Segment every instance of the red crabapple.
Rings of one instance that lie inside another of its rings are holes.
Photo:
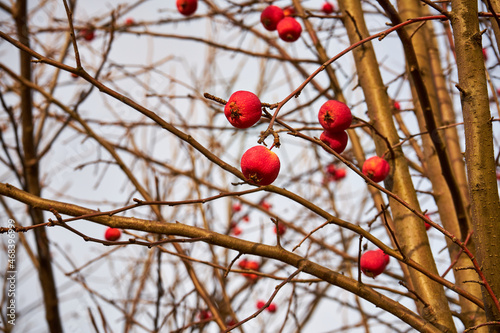
[[[339,131],[346,130],[351,125],[352,121],[352,114],[350,108],[345,104],[341,102],[334,100],[329,100],[322,105],[318,113],[318,119],[321,125],[325,130],[334,131]]]
[[[429,223],[425,222],[425,226],[426,230],[428,230],[432,227]],[[425,214],[425,218],[426,216],[429,220],[430,218],[431,217],[427,214]]]
[[[211,318],[212,318],[212,314],[211,311],[207,310],[201,310],[198,315],[199,319],[202,320],[207,320]]]
[[[361,256],[360,261],[360,269],[366,276],[374,278],[383,272],[388,264],[390,259],[391,258],[380,249],[377,250],[367,251]]]
[[[334,175],[333,174],[333,179],[337,181],[342,179],[346,177],[346,173],[347,173],[346,169],[342,169],[337,169]]]
[[[234,236],[238,236],[242,233],[242,229],[237,226],[235,226],[231,228],[231,232]]]
[[[176,5],[178,10],[182,15],[187,16],[192,15],[197,9],[198,0],[176,0]]]
[[[339,154],[343,152],[345,149],[347,145],[348,141],[348,136],[346,132],[344,131],[335,132],[327,131],[325,130],[320,136],[320,140],[323,142],[333,150]]]
[[[117,240],[121,237],[121,233],[120,229],[109,227],[108,227],[105,232],[105,239],[108,241],[115,241]]]
[[[251,270],[258,271],[260,267],[260,265],[257,261],[249,260],[245,262],[245,267],[242,268]],[[251,273],[242,273],[243,276],[251,280],[256,280],[260,277],[258,275]]]
[[[263,10],[260,18],[261,22],[265,29],[271,31],[275,31],[277,28],[278,23],[284,18],[284,14],[283,10],[279,7],[274,5],[270,5]]]
[[[87,41],[92,41],[95,37],[95,32],[94,28],[84,28],[79,31],[79,35],[85,39]]]
[[[271,204],[267,201],[266,200],[262,200],[259,204],[262,208],[266,210],[270,210],[272,208],[272,204]]]
[[[274,229],[274,233],[278,233],[279,235],[283,235],[286,231],[287,229],[285,225],[282,222],[278,222],[277,228],[275,224]]]
[[[259,262],[252,260],[248,260],[245,267],[246,269],[255,270],[255,271],[259,270],[260,266]]]
[[[276,312],[277,308],[277,307],[275,303],[271,303],[268,307],[267,310],[272,313]]]
[[[254,146],[246,151],[241,158],[241,169],[243,174],[248,181],[257,185],[269,185],[277,178],[280,168],[280,160],[276,154],[264,146]]]
[[[241,211],[242,207],[240,203],[238,202],[237,202],[232,205],[232,209],[234,212],[238,212]]]
[[[254,94],[247,91],[235,91],[230,97],[224,108],[224,113],[229,122],[235,127],[241,129],[250,127],[257,123],[261,117],[262,113],[260,99]]]
[[[265,306],[266,302],[262,300],[258,300],[256,304],[257,309],[259,309],[259,310],[263,308]]]
[[[326,173],[331,174],[329,175],[334,175],[336,171],[336,167],[335,164],[331,163],[327,165],[326,169]]]
[[[390,165],[386,160],[382,158],[377,156],[373,156],[365,161],[363,165],[362,170],[363,174],[375,182],[379,182],[385,179],[388,175],[390,171]]]
[[[242,269],[245,269],[247,267],[248,261],[247,259],[243,259],[238,262],[238,267]]]
[[[291,17],[286,17],[280,21],[277,26],[278,34],[281,39],[286,42],[294,42],[299,39],[302,31],[302,28],[299,22],[295,18]]]
[[[322,6],[322,11],[327,15],[328,15],[334,12],[334,7],[330,2],[326,1],[325,1]]]

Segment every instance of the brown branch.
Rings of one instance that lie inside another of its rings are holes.
[[[397,302],[352,279],[277,246],[271,246],[235,238],[230,236],[179,223],[166,223],[158,221],[116,216],[98,216],[87,219],[94,222],[117,228],[137,230],[160,234],[181,236],[190,238],[201,237],[207,237],[207,243],[235,250],[244,253],[252,254],[267,258],[274,259],[301,269],[305,272],[355,294],[396,316],[413,327],[424,332],[441,332],[417,315]],[[91,210],[80,206],[39,198],[12,186],[0,183],[0,195],[11,197],[26,204],[46,210],[54,209],[60,213],[73,216],[91,214]]]

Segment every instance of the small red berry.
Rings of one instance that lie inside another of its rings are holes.
[[[238,236],[242,233],[242,229],[236,226],[232,228],[231,229],[231,233],[236,236]]]
[[[500,182],[500,173],[497,172],[496,175],[497,180],[499,180]]]
[[[425,222],[425,226],[426,230],[428,230],[432,227],[431,226],[429,223]],[[427,214],[425,214],[425,218],[426,216],[429,220],[430,218],[431,217]]]
[[[333,132],[327,131],[325,130],[320,136],[320,140],[323,142],[333,150],[339,154],[343,152],[345,149],[347,145],[348,141],[348,136],[346,132],[345,131]]]
[[[95,37],[95,30],[92,28],[84,28],[79,31],[79,35],[85,39],[87,41],[92,41]]]
[[[244,276],[248,279],[252,281],[254,281],[258,279],[260,277],[256,274],[243,274],[243,276]]]
[[[134,24],[135,24],[135,22],[133,18],[129,17],[130,18],[126,18],[124,23],[125,23],[126,26],[130,26]]]
[[[361,256],[360,261],[360,269],[366,276],[374,278],[383,272],[388,264],[390,259],[390,257],[381,250],[379,249],[377,250],[367,251]]]
[[[259,121],[262,114],[261,103],[258,97],[253,93],[246,91],[237,91],[230,96],[230,97],[224,108],[224,113],[229,122],[236,128],[249,128]]]
[[[337,169],[334,175],[333,176],[334,180],[338,181],[346,177],[347,172],[346,169]]]
[[[284,16],[286,17],[293,16],[295,14],[295,10],[293,6],[288,6],[290,7],[286,7],[283,11]]]
[[[277,28],[278,23],[284,18],[284,14],[283,10],[279,7],[274,5],[270,5],[263,10],[260,18],[261,22],[265,29],[272,31],[276,30]]]
[[[118,240],[121,236],[121,231],[120,229],[108,227],[105,232],[105,239],[108,241],[114,241]]]
[[[240,203],[236,202],[238,203],[234,203],[232,207],[232,209],[234,212],[238,212],[241,211],[242,207]]]
[[[79,76],[77,74],[73,73],[71,73],[71,77],[74,79],[77,79]]]
[[[363,165],[362,170],[363,174],[375,182],[379,182],[385,179],[388,175],[390,171],[390,166],[388,162],[384,159],[377,156],[373,156],[365,161]]]
[[[212,318],[212,313],[208,310],[201,310],[198,315],[200,320],[206,320]]]
[[[302,31],[302,28],[299,22],[295,18],[291,17],[286,17],[280,21],[277,26],[278,34],[281,39],[286,42],[294,42],[299,39]]]
[[[246,215],[242,217],[243,222],[248,223],[250,220],[249,216],[247,215]]]
[[[486,48],[482,48],[482,53],[485,61],[489,60],[488,59],[488,56]]]
[[[248,264],[248,260],[247,259],[243,259],[239,261],[238,266],[239,268],[244,269],[246,268]]]
[[[272,208],[272,204],[271,204],[265,200],[262,200],[260,203],[260,205],[263,209],[268,210]]]
[[[328,15],[334,12],[334,7],[330,2],[326,1],[323,3],[322,10],[324,14]]]
[[[246,266],[243,268],[246,269],[257,271],[259,269],[260,265],[259,263],[255,261],[250,260],[246,262]],[[255,274],[251,273],[242,273],[243,276],[251,280],[255,280],[258,279],[259,276]]]
[[[255,270],[255,271],[259,269],[260,267],[260,266],[259,262],[253,260],[249,260],[249,262],[248,260],[245,268],[247,269],[254,270]]]
[[[318,113],[318,119],[322,127],[326,130],[333,131],[337,131],[346,130],[351,125],[352,121],[352,114],[350,108],[345,104],[341,102],[334,100],[329,100],[322,105]]]
[[[278,233],[279,235],[283,235],[286,231],[287,229],[285,225],[283,223],[279,222],[278,221],[278,225],[277,228],[275,224],[274,229],[274,233]]]
[[[276,303],[272,303],[268,306],[267,310],[272,313],[276,312],[277,308],[278,307],[274,304]]]
[[[178,10],[182,15],[187,16],[192,15],[197,10],[197,6],[198,0],[176,0],[176,5]]]
[[[327,165],[326,169],[326,173],[331,174],[329,175],[334,175],[336,171],[336,166],[332,163],[331,163]]]
[[[257,185],[270,185],[277,177],[280,170],[280,160],[276,154],[264,146],[254,146],[246,151],[241,158],[241,170],[246,179],[250,182]]]
[[[400,109],[401,111],[400,104],[400,103],[396,101],[393,103],[394,108],[399,111]]]
[[[262,300],[258,300],[260,301],[257,301],[256,305],[257,309],[261,309],[265,306],[266,302]]]

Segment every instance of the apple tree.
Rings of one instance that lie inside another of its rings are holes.
[[[261,1],[205,0],[129,1],[18,0],[0,2],[0,134],[1,274],[3,281],[0,321],[2,332],[246,332],[500,332],[500,203],[498,195],[500,82],[500,0],[442,0],[293,0]]]

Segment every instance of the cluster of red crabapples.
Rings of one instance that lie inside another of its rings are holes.
[[[274,5],[270,5],[263,10],[261,14],[260,20],[265,29],[269,31],[277,31],[280,38],[281,39],[286,42],[294,42],[299,39],[302,32],[302,28],[299,22],[295,18],[289,15],[293,15],[294,11],[291,7],[284,10],[279,7]]]
[[[269,149],[260,145],[248,149],[243,155],[240,163],[242,172],[246,180],[255,185],[269,185],[277,178],[280,168],[280,161],[277,155]],[[230,124],[239,129],[245,129],[250,127],[257,123],[262,115],[261,103],[258,97],[251,92],[245,91],[236,91],[231,95],[224,108],[224,113]]]

